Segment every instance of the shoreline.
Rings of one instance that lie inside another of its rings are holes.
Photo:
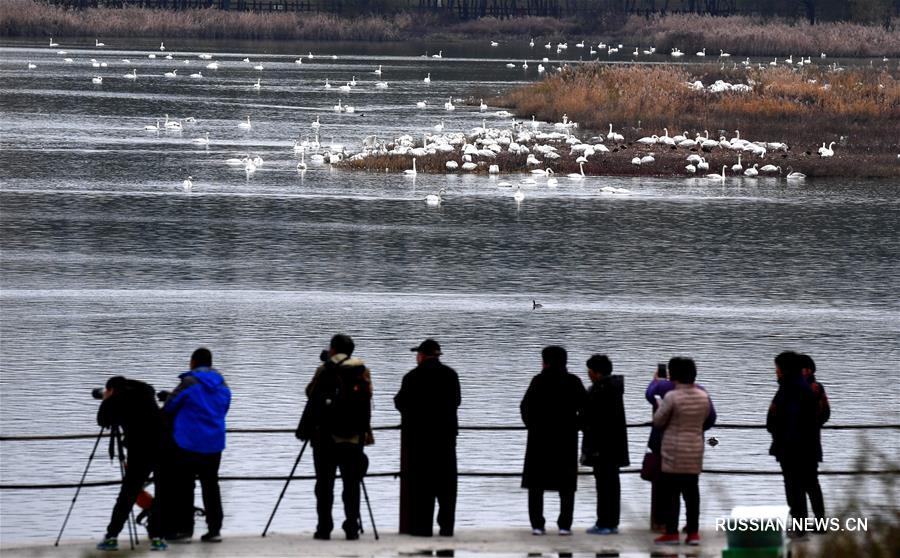
[[[865,58],[876,57],[900,57],[900,29],[889,31],[880,26],[843,22],[812,25],[790,20],[741,16],[717,17],[693,15],[672,15],[649,18],[631,16],[589,21],[533,16],[507,19],[485,18],[463,21],[433,14],[405,13],[343,17],[325,13],[220,11],[212,8],[174,11],[130,7],[117,9],[95,8],[68,10],[31,0],[7,0],[0,5],[0,37],[106,38],[201,39],[292,41],[338,41],[381,42],[418,40],[441,41],[521,41],[526,48],[529,38],[534,38],[533,56],[544,55],[543,43],[581,42],[595,45],[601,41],[623,43],[628,48],[654,46],[661,55],[676,48],[688,53],[708,49],[712,58],[719,49],[737,56],[757,56],[817,55],[824,52],[833,57]],[[607,53],[598,45],[598,58]]]

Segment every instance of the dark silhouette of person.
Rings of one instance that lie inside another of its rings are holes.
[[[818,463],[821,456],[821,445],[819,439],[819,420],[817,399],[809,383],[803,376],[801,355],[791,351],[785,351],[775,357],[776,376],[779,386],[767,413],[766,426],[772,437],[769,453],[776,458],[782,470],[786,497],[792,518],[801,521],[807,518],[808,512],[806,494],[821,494],[821,489],[818,485]],[[802,537],[802,531],[791,530],[788,534]],[[814,500],[815,506],[822,504]],[[821,509],[824,515],[824,504]]]
[[[582,381],[566,370],[567,354],[564,348],[557,346],[547,346],[542,351],[542,371],[533,377],[520,405],[521,417],[527,429],[527,443],[521,487],[528,489],[529,515],[533,535],[545,535],[545,520],[543,514],[543,494],[546,490],[559,492],[560,511],[557,523],[560,535],[571,535],[578,468],[578,435],[586,394]]]
[[[456,440],[458,433],[457,410],[461,403],[460,385],[457,373],[440,361],[441,347],[434,339],[427,339],[411,350],[415,352],[418,366],[405,375],[399,391],[394,398],[395,406],[401,414],[401,444],[403,451],[401,458],[401,474],[407,482],[409,497],[409,534],[419,536],[432,536],[435,499],[439,507],[437,518],[440,536],[452,536],[454,532],[457,478]]]
[[[816,404],[817,427],[815,433],[815,442],[817,454],[817,462],[821,463],[823,459],[823,454],[821,442],[821,427],[830,419],[831,409],[824,385],[819,382],[816,377],[816,365],[813,359],[808,355],[802,354],[800,360],[801,372],[813,392]],[[814,517],[821,519],[825,517],[825,510],[824,501],[816,470],[816,474],[806,486],[805,492],[808,496]]]
[[[161,413],[156,401],[154,388],[146,383],[115,375],[107,381],[102,401],[97,414],[97,422],[103,428],[121,428],[124,439],[123,443],[127,450],[127,464],[119,493],[103,540],[97,546],[97,550],[118,550],[117,538],[124,526],[129,514],[150,476],[157,468],[161,453],[164,427]],[[153,550],[165,550],[166,545],[162,538],[157,509],[152,509],[148,519],[148,529]]]
[[[624,390],[624,378],[620,375],[612,375],[613,366],[607,355],[594,355],[586,362],[589,377],[592,383],[588,391],[583,417],[582,465],[593,467],[597,496],[597,515],[595,524],[586,531],[590,534],[604,535],[617,533],[620,519],[620,486],[619,469],[629,465],[626,419],[623,400]]]
[[[312,445],[316,479],[315,488],[318,522],[313,538],[327,541],[334,526],[332,515],[336,474],[339,468],[343,484],[342,498],[345,516],[342,527],[348,540],[357,540],[361,531],[360,512],[360,493],[361,483],[368,468],[368,459],[364,452],[364,446],[372,441],[370,420],[372,388],[370,372],[362,360],[352,356],[355,346],[351,336],[338,334],[331,338],[328,350],[322,355],[323,362],[317,369],[306,389],[308,401],[296,433],[300,440],[309,440]]]

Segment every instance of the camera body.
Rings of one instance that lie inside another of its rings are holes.
[[[663,379],[667,379],[668,377],[667,368],[667,364],[665,363],[658,363],[657,368],[657,374],[658,378]]]
[[[330,355],[328,350],[324,350],[319,354],[320,361],[324,362],[328,360]]]

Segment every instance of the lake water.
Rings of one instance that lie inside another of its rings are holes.
[[[829,180],[792,184],[774,178],[710,183],[701,180],[596,178],[527,187],[521,205],[490,176],[361,174],[319,165],[298,174],[292,141],[311,134],[310,122],[320,117],[322,141],[357,149],[364,136],[424,135],[443,118],[448,132],[511,122],[467,106],[448,113],[441,106],[448,97],[483,97],[537,77],[535,68],[507,70],[505,60],[470,45],[461,58],[445,45],[443,59],[421,58],[422,45],[201,45],[221,64],[217,72],[173,43],[175,60],[146,57],[159,43],[148,41],[117,50],[67,48],[70,65],[52,49],[11,43],[0,50],[0,424],[3,436],[95,432],[96,403],[89,392],[113,374],[125,374],[171,390],[194,348],[206,345],[234,391],[229,427],[294,428],[305,400],[302,391],[332,333],[349,332],[373,372],[375,425],[399,423],[391,400],[415,359],[408,349],[429,335],[439,340],[463,384],[463,425],[519,425],[518,403],[540,364],[540,348],[556,342],[569,348],[571,369],[584,377],[583,361],[594,352],[608,353],[626,381],[626,409],[630,423],[650,418],[642,393],[658,362],[675,355],[691,355],[724,423],[760,424],[775,390],[772,357],[782,350],[795,349],[814,355],[838,425],[898,423],[893,386],[900,361],[899,186],[893,182]],[[78,482],[93,441],[60,442],[2,442],[2,484]],[[4,543],[53,540],[72,497],[68,490],[0,491],[0,538]],[[515,478],[465,478],[460,480],[458,526],[528,526],[526,496]],[[286,475],[300,447],[291,434],[233,434],[223,457],[222,475]],[[780,477],[707,475],[701,476],[704,526],[737,504],[784,502]],[[460,471],[520,472],[524,432],[463,432],[459,444]],[[226,534],[261,532],[282,482],[223,482]],[[706,451],[708,469],[776,470],[764,430],[717,430],[720,446]],[[880,452],[897,457],[897,432],[826,431],[824,470],[853,469],[867,439]],[[66,532],[72,538],[101,537],[117,489],[85,488]],[[311,481],[296,481],[291,487],[271,529],[282,532],[311,532],[316,522]],[[858,496],[867,510],[887,505],[874,478],[822,477],[829,512]],[[398,482],[389,476],[367,482],[380,530],[396,530]],[[629,474],[623,477],[623,523],[640,526],[647,524],[649,485]],[[387,430],[368,451],[374,473],[398,469],[398,434]],[[582,477],[576,504],[576,526],[590,526],[595,501],[591,477]],[[197,119],[179,134],[142,130],[165,116]],[[224,160],[258,153],[266,163],[249,178]],[[87,478],[116,479],[119,469],[98,456]],[[647,430],[629,431],[632,463],[639,466]],[[350,94],[322,88],[326,79],[340,86],[354,76],[359,83]],[[444,206],[426,207],[423,196],[447,188]],[[338,98],[357,107],[355,115],[332,112]],[[600,186],[627,187],[632,195],[606,196]],[[297,66],[294,55],[310,51],[320,55]],[[195,182],[191,194],[179,189],[188,174]],[[551,524],[558,505],[549,496],[547,514]],[[209,131],[208,148],[190,142]],[[313,473],[307,454],[297,474]],[[253,126],[248,132],[236,126],[249,115]],[[120,77],[134,67],[139,77],[134,82]],[[108,68],[91,68],[90,58],[108,62]],[[162,77],[176,67],[179,78]]]

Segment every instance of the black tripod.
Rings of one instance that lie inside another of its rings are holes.
[[[92,461],[103,435],[105,428],[102,426],[98,434],[73,498],[56,540],[53,546],[58,546],[75,504],[79,495]],[[117,439],[121,449],[121,440],[117,429],[112,430],[110,444],[110,458],[112,459],[115,448],[114,444]],[[136,543],[134,539],[137,539],[136,528],[132,523],[134,520],[132,511],[131,520],[128,525],[129,531],[129,536],[132,550]],[[120,452],[119,456],[120,462],[120,471],[124,481],[124,457]]]
[[[118,455],[119,466],[124,488],[125,472],[125,463],[126,459],[124,446],[121,432],[118,426],[115,425],[111,427],[111,436],[109,450],[110,460]],[[132,504],[126,524],[128,530],[130,547],[133,550],[139,543],[139,538]]]

